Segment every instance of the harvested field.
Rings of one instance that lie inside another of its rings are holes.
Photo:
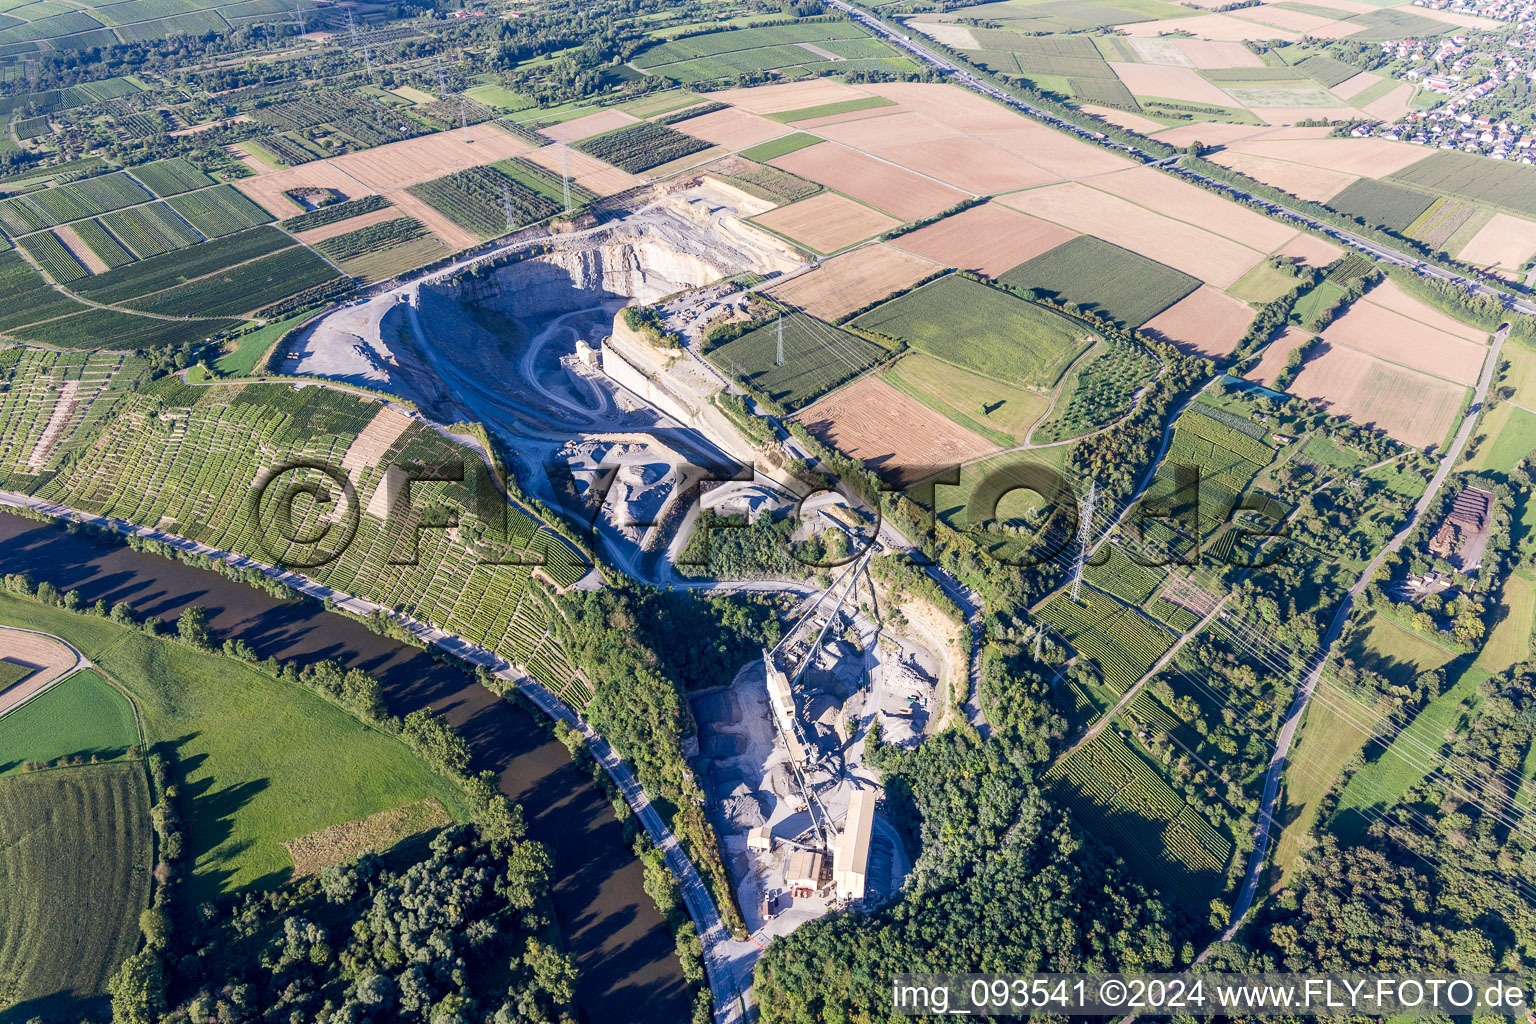
[[[886,117],[906,112],[901,106],[897,105],[884,106],[844,111],[839,113],[794,121],[794,127],[801,131],[813,131],[822,127],[857,121]]]
[[[1069,229],[1031,217],[995,202],[988,202],[896,238],[890,244],[942,264],[972,271],[996,278],[1006,271],[1071,239],[1075,235]]]
[[[733,108],[728,108],[673,124],[676,128],[684,133],[733,150],[740,150],[788,134],[791,130],[781,123]]]
[[[804,200],[782,207],[754,218],[757,223],[822,253],[834,252],[854,243],[891,229],[901,223],[895,219],[840,195],[825,192]]]
[[[814,269],[767,291],[771,296],[823,320],[837,320],[893,293],[910,287],[940,269],[937,263],[879,243],[861,247],[820,264]]]
[[[1347,101],[1362,93],[1383,80],[1381,76],[1368,71],[1363,71],[1334,87],[1331,91],[1338,97]]]
[[[980,96],[951,85],[918,83],[888,83],[868,86],[869,90],[919,112],[952,129],[981,139],[1018,156],[1061,177],[1073,177],[1123,169],[1133,166],[1131,162],[1108,151],[1019,116]]]
[[[904,221],[923,219],[966,199],[965,193],[829,141],[770,161],[772,165],[841,192],[883,210]]]
[[[1299,259],[1308,266],[1322,268],[1343,256],[1343,250],[1339,247],[1305,232],[1298,232],[1294,239],[1280,249],[1276,255]]]
[[[454,252],[479,244],[481,240],[478,235],[453,221],[434,207],[404,189],[389,193],[388,199],[401,212],[412,217],[428,228],[433,234]]]
[[[1133,94],[1140,96],[1151,96],[1224,107],[1231,106],[1234,101],[1225,92],[1190,68],[1110,62],[1110,67]]]
[[[1463,384],[1473,384],[1478,377],[1485,351],[1484,344],[1453,336],[1374,303],[1367,297],[1354,304],[1322,332],[1325,340],[1336,345],[1344,345],[1414,369]]]
[[[1488,222],[1457,255],[1464,261],[1485,266],[1513,269],[1521,267],[1536,251],[1536,222],[1496,212]]]
[[[1322,342],[1289,389],[1292,394],[1316,402],[1335,415],[1343,415],[1361,424],[1378,427],[1393,437],[1415,447],[1439,446],[1454,423],[1468,389],[1409,369],[1393,366],[1356,349]]]
[[[1162,130],[1165,126],[1161,123],[1120,109],[1087,104],[1082,104],[1081,109],[1111,123],[1145,135],[1150,135]]]
[[[544,147],[526,155],[526,159],[557,174],[567,170],[573,181],[598,196],[608,196],[642,184],[641,179],[588,155],[561,145]]]
[[[288,190],[306,186],[335,189],[350,200],[370,193],[374,191],[328,161],[313,161],[302,165],[234,182],[235,187],[277,217],[284,218],[306,212],[304,208],[284,194]],[[375,153],[387,146],[367,152]]]
[[[1324,202],[1359,180],[1360,176],[1313,165],[1283,160],[1227,149],[1205,155],[1208,160],[1309,201]]]
[[[1271,388],[1286,368],[1288,358],[1291,352],[1309,342],[1314,336],[1296,327],[1287,327],[1281,335],[1276,338],[1264,349],[1260,360],[1254,369],[1246,374],[1246,378]]]
[[[433,180],[461,168],[492,163],[527,153],[532,146],[487,122],[463,128],[401,141],[330,159],[325,161],[376,191],[381,192]]]
[[[962,25],[932,22],[914,22],[913,26],[937,41],[952,48],[965,50],[981,48],[970,29]]]
[[[1352,115],[1351,108],[1334,105],[1326,107],[1318,106],[1256,107],[1250,108],[1252,113],[1269,125],[1288,126],[1304,120],[1315,120],[1342,119]]]
[[[1263,126],[1246,124],[1196,123],[1169,128],[1156,134],[1157,139],[1177,148],[1181,148],[1197,141],[1208,147],[1225,146],[1237,141],[1270,131]]]
[[[1224,237],[1264,252],[1272,251],[1294,237],[1295,229],[1147,166],[1095,179],[1093,186],[1174,219],[1206,229]]]
[[[640,119],[621,110],[611,108],[541,129],[541,133],[554,141],[564,143],[573,142],[636,123]]]
[[[933,466],[960,463],[1000,450],[998,446],[961,427],[873,376],[867,376],[811,405],[794,417],[814,435],[841,451],[861,461],[887,479],[903,485],[931,474]]]
[[[1172,220],[1147,209],[1074,181],[1004,197],[1002,201],[1014,208],[1100,238],[1184,272],[1225,290],[1262,259],[1263,253],[1183,222]]]
[[[826,138],[980,195],[1008,191],[1058,180],[1059,176],[1017,155],[946,126],[923,113],[909,112],[833,126],[820,131]]]
[[[232,145],[228,147],[229,151],[237,160],[248,168],[257,176],[264,174],[273,173],[276,169],[270,164],[254,155],[250,148],[240,145]]]
[[[1385,95],[1369,103],[1361,109],[1372,118],[1389,121],[1395,120],[1411,110],[1409,101],[1413,93],[1413,87],[1405,82],[1397,86]]]
[[[1175,44],[1197,69],[1205,69],[1239,67],[1264,67],[1262,59],[1250,49],[1238,42],[1191,39],[1178,39]]]
[[[336,825],[283,843],[293,861],[295,876],[317,875],[327,867],[354,859],[367,849],[383,853],[406,838],[452,824],[453,820],[437,800],[428,799],[403,807],[382,811],[357,820]]]
[[[31,670],[30,674],[0,695],[0,715],[37,695],[76,666],[77,658],[69,648],[51,638],[0,625],[0,654],[6,661]]]
[[[1388,278],[1374,287],[1366,297],[1366,301],[1400,314],[1451,336],[1483,344],[1487,343],[1488,333],[1477,327],[1466,324],[1436,309],[1406,292],[1394,281]]]
[[[1153,65],[1188,68],[1194,68],[1194,62],[1177,44],[1179,40],[1160,37],[1158,38],[1133,38],[1125,40],[1123,45],[1129,47],[1139,62]],[[1111,43],[1111,48],[1105,50],[1106,56],[1113,56],[1118,48]]]
[[[1233,16],[1241,19],[1254,21],[1264,25],[1287,29],[1306,34],[1318,34],[1338,24],[1339,19],[1264,4],[1235,11]]]
[[[52,231],[63,246],[93,275],[106,272],[110,267],[82,241],[71,226],[61,224]]]
[[[709,98],[755,114],[769,114],[864,98],[870,93],[830,79],[814,79],[805,81],[748,88],[729,89],[711,93]]]
[[[1213,358],[1226,355],[1235,349],[1255,315],[1254,309],[1247,304],[1207,286],[1203,286],[1142,326],[1143,331],[1176,344],[1182,349]]]
[[[1297,41],[1301,34],[1292,30],[1262,25],[1219,13],[1213,13],[1199,16],[1126,24],[1119,27],[1132,37],[1156,37],[1172,32],[1188,32],[1204,40],[1239,42],[1252,39]]]
[[[403,214],[397,209],[388,206],[347,220],[338,221],[295,234],[300,241],[310,244],[321,241],[398,218]]]
[[[1425,158],[1425,151],[1420,147],[1378,139],[1290,138],[1272,141],[1266,138],[1257,138],[1230,146],[1238,152],[1322,168],[1345,174],[1378,178],[1394,173]]]

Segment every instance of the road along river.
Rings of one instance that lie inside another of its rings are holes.
[[[579,962],[578,1004],[583,1021],[670,1024],[691,1019],[692,1007],[670,932],[642,887],[642,871],[605,796],[576,768],[564,746],[550,738],[527,712],[501,699],[454,667],[444,666],[419,649],[376,634],[352,619],[328,612],[312,601],[278,599],[218,574],[131,549],[119,542],[70,533],[59,527],[0,512],[0,574],[25,572],[36,582],[49,581],[62,590],[77,589],[86,600],[130,601],[138,613],[170,620],[191,604],[207,608],[217,639],[242,638],[262,656],[306,663],[330,657],[379,677],[391,712],[401,715],[427,705],[439,711],[460,731],[474,752],[474,768],[498,771],[503,793],[523,806],[531,836],[550,847],[555,867],[554,903],[567,944]]]

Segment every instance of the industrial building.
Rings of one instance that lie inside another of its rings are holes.
[[[842,831],[835,843],[834,854],[833,885],[839,898],[856,901],[865,897],[876,797],[872,791],[861,789],[853,794]]]

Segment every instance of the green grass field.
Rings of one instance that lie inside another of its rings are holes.
[[[0,694],[2,694],[12,686],[31,675],[36,670],[10,661],[0,660]]]
[[[1140,255],[1086,234],[1056,247],[1004,273],[998,280],[1013,287],[1033,290],[1063,302],[1071,302],[1102,317],[1131,328],[1139,327],[1199,288],[1199,280]]]
[[[1229,294],[1248,302],[1262,304],[1270,302],[1291,290],[1296,285],[1296,279],[1286,271],[1274,268],[1265,260],[1248,272],[1228,290]]]
[[[1346,840],[1355,840],[1376,820],[1369,811],[1386,809],[1396,803],[1406,790],[1426,777],[1429,769],[1441,763],[1434,753],[1441,748],[1449,731],[1461,725],[1474,714],[1479,701],[1478,684],[1489,676],[1486,671],[1468,670],[1455,684],[1426,706],[1397,736],[1378,758],[1353,775],[1340,797],[1338,806],[1329,821],[1329,828]],[[1528,636],[1531,607],[1526,604],[1526,631]]]
[[[853,322],[857,327],[903,341],[919,351],[1007,384],[1053,388],[1068,365],[1097,338],[1091,330],[1048,309],[1022,300],[1008,292],[951,274],[858,317]]]
[[[786,155],[822,142],[821,138],[807,133],[797,132],[742,151],[740,155],[748,159],[762,163]]]
[[[881,97],[873,96],[790,110],[766,115],[770,119],[786,123],[894,105],[894,101]]]
[[[221,375],[244,376],[252,373],[265,352],[288,331],[297,326],[314,313],[300,313],[292,318],[270,324],[235,339],[233,350],[222,355],[214,361],[213,366]]]
[[[400,740],[370,728],[308,690],[221,656],[207,655],[112,624],[0,595],[0,620],[66,637],[133,695],[139,706],[147,741],[173,752],[184,773],[180,781],[192,860],[188,897],[195,903],[246,886],[285,882],[291,863],[281,841],[433,796],[462,818],[465,801],[457,788],[427,768]]]
[[[1475,471],[1507,472],[1536,449],[1536,415],[1509,402],[1503,402],[1485,415],[1479,426],[1478,433],[1488,435],[1480,444],[1474,457],[1466,462],[1465,468]]]
[[[0,1019],[21,1021],[35,1017],[78,1020],[88,1014],[95,1020],[106,1009],[105,988],[109,976],[139,942],[138,915],[149,903],[152,857],[148,783],[141,763],[131,763],[59,769],[0,779],[0,930]]]
[[[1042,393],[1009,386],[920,352],[913,352],[905,356],[885,374],[885,379],[896,388],[958,423],[1006,447],[1024,443],[1032,426],[1049,409],[1050,397]]]
[[[83,670],[56,684],[0,720],[0,775],[19,772],[28,761],[49,761],[73,755],[111,760],[122,756],[140,741],[132,707],[125,697],[93,671]]]

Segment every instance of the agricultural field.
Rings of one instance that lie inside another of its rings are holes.
[[[905,290],[943,269],[936,264],[885,245],[873,244],[858,248],[820,264],[813,270],[767,290],[770,296],[822,320],[837,321],[882,300],[896,292]]]
[[[220,185],[213,188],[198,190],[167,200],[167,205],[190,224],[205,238],[215,238],[246,228],[270,222],[272,217],[231,185]]]
[[[1313,401],[1332,414],[1345,416],[1360,424],[1376,426],[1396,439],[1415,447],[1438,446],[1444,442],[1458,415],[1468,392],[1465,387],[1405,368],[1398,367],[1347,346],[1322,344],[1316,347],[1289,388],[1289,393]]]
[[[132,168],[131,174],[158,196],[164,198],[188,192],[214,184],[214,180],[183,158],[178,157],[142,165]]]
[[[0,719],[0,775],[18,772],[26,762],[47,762],[78,754],[88,759],[115,760],[140,743],[133,710],[127,699],[96,673],[85,669],[70,676]]]
[[[941,264],[975,272],[996,279],[1007,271],[1067,242],[1074,236],[1068,229],[1033,218],[995,202],[987,202],[892,239],[892,245]]]
[[[822,192],[803,200],[786,205],[753,218],[754,222],[820,253],[829,254],[898,226],[901,221],[833,192]]]
[[[23,1003],[32,1015],[77,1017],[106,1010],[106,983],[118,964],[135,950],[139,941],[138,914],[149,905],[153,857],[148,780],[139,761],[122,764],[80,766],[0,779],[0,876],[8,881],[0,890],[0,1009]]]
[[[1139,611],[1089,587],[1083,589],[1083,603],[1074,602],[1068,593],[1059,593],[1036,612],[1038,618],[1049,623],[1080,661],[1091,661],[1097,668],[1096,675],[1105,686],[1117,694],[1123,693],[1145,675],[1156,661],[1173,645],[1174,636]]]
[[[284,230],[297,234],[391,208],[388,200],[379,195],[369,195],[359,198],[325,206],[282,221],[280,225]]]
[[[204,238],[164,202],[156,202],[109,214],[96,219],[96,223],[129,250],[140,261],[202,242]]]
[[[1223,357],[1233,352],[1253,321],[1255,313],[1252,307],[1207,286],[1202,286],[1142,325],[1141,329],[1147,334],[1171,342],[1187,351],[1212,358]]]
[[[739,157],[728,157],[707,166],[709,176],[758,199],[778,205],[793,203],[810,197],[821,191],[821,186],[772,167]]]
[[[558,203],[490,167],[474,167],[467,170],[407,188],[407,192],[439,211],[454,222],[483,238],[495,237],[560,212]]]
[[[1457,152],[1438,151],[1391,172],[1387,180],[1423,189],[1435,195],[1450,195],[1529,216],[1536,216],[1536,169],[1519,163],[1492,161],[1479,156]]]
[[[1014,288],[1032,291],[1061,303],[1069,303],[1109,320],[1133,328],[1142,326],[1201,287],[1197,279],[1131,251],[1089,235],[1076,237],[1000,275],[999,281]]]
[[[1144,754],[1112,727],[1049,769],[1043,777],[1068,798],[1075,817],[1096,836],[1114,848],[1152,887],[1161,889],[1191,907],[1203,907],[1218,894],[1234,847],[1231,839],[1204,819],[1177,794]]]
[[[796,132],[765,143],[742,150],[740,155],[745,159],[765,163],[779,157],[785,156],[824,141],[818,137],[802,132]]]
[[[633,175],[709,148],[709,143],[661,124],[642,122],[577,142],[574,148]]]
[[[714,366],[791,411],[802,407],[838,385],[863,373],[889,355],[886,349],[866,339],[798,312],[775,319],[705,353]],[[782,333],[783,362],[778,362],[779,340]]]
[[[915,66],[894,49],[851,23],[833,21],[745,28],[672,39],[644,49],[632,59],[633,66],[686,85],[721,79],[734,79],[742,73],[766,71],[801,74],[835,68],[834,61],[859,70],[905,71]]]
[[[326,261],[307,249],[298,246],[141,298],[125,302],[128,308],[165,315],[193,315],[215,317],[249,313],[289,296],[336,280],[339,274]]]
[[[1001,446],[1010,447],[1026,443],[1031,428],[1050,407],[1050,397],[1039,392],[1012,386],[956,366],[920,352],[912,352],[904,356],[883,375],[883,379],[897,390],[973,432]]]
[[[957,465],[997,451],[999,447],[893,388],[877,375],[867,375],[852,384],[811,404],[794,417],[811,433],[899,486],[932,477],[935,467]]]
[[[1382,181],[1360,179],[1329,199],[1329,205],[1348,216],[1358,218],[1367,224],[1383,227],[1396,232],[1405,232],[1429,207],[1435,200],[1434,195]]]
[[[62,243],[53,232],[44,231],[18,239],[18,244],[42,269],[51,280],[60,283],[68,283],[87,276],[89,272],[81,263]]]
[[[1098,337],[1091,329],[1045,307],[1019,299],[1011,293],[951,274],[879,307],[851,321],[854,327],[894,339],[959,367],[1016,386],[1052,389],[1068,365]]]
[[[1135,392],[1145,385],[1156,370],[1156,360],[1141,347],[1106,341],[1082,358],[1068,372],[1050,416],[1036,427],[1029,439],[1037,443],[1049,443],[1085,434],[1108,425],[1128,412]]]

